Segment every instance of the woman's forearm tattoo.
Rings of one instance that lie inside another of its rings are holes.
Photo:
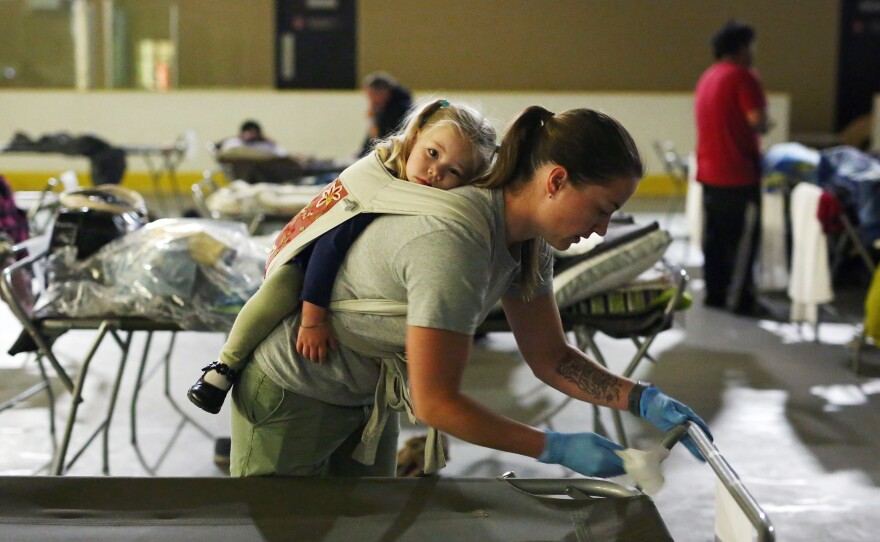
[[[556,370],[561,376],[577,385],[580,390],[598,399],[603,400],[610,404],[615,404],[620,396],[620,385],[614,376],[603,371],[573,353],[568,353],[557,362]]]

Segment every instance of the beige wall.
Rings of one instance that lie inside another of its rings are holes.
[[[116,0],[116,8],[124,12],[129,22],[129,48],[136,52],[136,41],[143,38],[170,39],[169,21],[170,5],[177,4],[179,8],[179,84],[180,88],[209,87],[236,88],[270,88],[274,86],[274,0],[175,0]],[[133,82],[135,66],[132,60],[129,72]]]
[[[757,66],[769,91],[789,93],[792,99],[792,130],[831,130],[833,121],[839,13],[837,0],[446,0],[440,4],[418,0],[360,0],[359,66],[362,73],[381,68],[392,72],[413,88],[515,90],[689,91],[712,58],[710,38],[730,16],[750,22],[758,32]]]
[[[421,0],[358,0],[358,69],[361,76],[376,69],[387,69],[416,91],[454,91],[690,91],[702,70],[712,61],[709,40],[714,30],[731,16],[751,22],[759,31],[757,63],[769,91],[787,93],[791,98],[792,131],[829,131],[833,126],[839,8],[839,0],[451,0],[440,3]],[[180,81],[183,88],[271,88],[274,80],[274,0],[175,0],[180,9]],[[0,35],[4,36],[0,65],[18,63],[21,75],[18,82],[0,81],[0,86],[71,87],[73,78],[67,10],[35,11],[27,9],[28,0],[4,0],[0,2]],[[128,14],[131,52],[138,38],[168,38],[168,7],[173,0],[116,0],[116,5]],[[103,81],[99,65],[96,81]],[[101,0],[89,0],[99,9]]]
[[[70,19],[67,11],[35,11],[27,8],[27,2],[23,0],[0,1],[0,68],[12,67],[16,72],[16,78],[9,80],[0,75],[0,89],[19,86],[46,87],[73,86],[74,73],[72,59],[72,42],[70,30]]]
[[[185,0],[181,5],[180,68],[182,87],[224,86],[229,87],[274,87],[274,69],[275,9],[273,0]]]
[[[182,182],[197,179],[201,172],[216,166],[206,144],[230,136],[243,118],[258,118],[268,136],[289,151],[325,158],[351,157],[359,147],[367,128],[362,114],[365,104],[364,96],[358,91],[314,92],[187,90],[170,93],[119,91],[10,91],[0,93],[0,110],[8,112],[0,118],[0,134],[24,128],[32,137],[64,130],[77,134],[94,132],[116,146],[159,147],[190,131],[190,141],[195,141],[178,169]],[[446,93],[449,100],[459,100],[478,105],[500,133],[508,121],[527,106],[538,103],[557,111],[578,107],[589,107],[604,111],[618,119],[632,134],[646,161],[648,178],[663,175],[664,168],[652,146],[656,140],[671,140],[679,152],[686,154],[694,148],[693,96],[689,93],[634,92],[622,93],[571,92],[460,92]],[[86,159],[27,153],[0,153],[0,168],[16,189],[27,186],[24,182],[37,181],[36,187],[42,186],[47,178],[67,169],[88,173]],[[779,122],[764,139],[766,146],[788,140],[789,99],[787,95],[771,94],[769,112]],[[125,185],[149,191],[152,187],[134,184],[148,168],[143,159],[135,155],[129,157]]]
[[[125,47],[128,53],[125,60],[128,86],[135,85],[137,44],[142,39],[170,39],[170,5],[177,4],[179,8],[180,45],[179,54],[180,82],[182,87],[268,88],[274,86],[274,0],[115,0],[116,11],[126,20],[127,36]],[[74,86],[74,74],[69,1],[59,2],[59,9],[30,9],[30,0],[0,0],[0,68],[11,66],[19,73],[14,80],[4,80],[0,75],[0,88],[70,88]],[[95,34],[95,48],[93,58],[94,80],[99,87],[104,81],[102,25],[103,0],[87,0],[94,16]]]

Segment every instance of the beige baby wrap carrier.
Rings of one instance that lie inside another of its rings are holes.
[[[392,176],[382,164],[377,154],[373,152],[348,168],[288,224],[278,237],[267,262],[266,273],[267,277],[323,234],[361,212],[373,213],[436,216],[456,221],[482,236],[487,248],[491,246],[489,223],[484,213],[470,201],[454,193],[402,181]],[[404,352],[385,351],[381,353],[382,365],[376,391],[373,412],[353,456],[359,462],[370,465],[374,463],[377,444],[388,417],[388,408],[406,412],[411,421],[415,423],[407,382]],[[383,299],[357,299],[332,301],[329,310],[392,316],[401,316],[407,313],[407,302]],[[430,474],[446,466],[438,431],[431,429],[427,439],[425,455],[425,472]],[[375,346],[363,344],[361,339],[336,329],[339,342],[356,351],[375,352]]]

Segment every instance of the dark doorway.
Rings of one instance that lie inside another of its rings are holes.
[[[841,0],[841,24],[836,118],[835,128],[838,132],[855,119],[871,112],[874,94],[880,92],[880,0]]]
[[[276,88],[318,89],[356,89],[356,0],[276,0]]]

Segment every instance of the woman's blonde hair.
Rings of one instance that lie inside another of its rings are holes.
[[[468,181],[483,175],[487,172],[496,148],[496,133],[494,128],[475,107],[461,103],[451,103],[441,98],[415,105],[405,118],[400,130],[383,140],[376,143],[374,147],[386,168],[394,172],[400,179],[404,175],[406,163],[419,135],[426,130],[442,126],[452,126],[466,141],[470,142],[472,171],[465,172]]]
[[[621,178],[628,177],[640,179],[644,173],[644,166],[638,149],[630,134],[618,121],[600,112],[584,108],[570,110],[555,114],[540,106],[532,106],[525,109],[511,124],[504,135],[495,163],[490,172],[475,181],[475,185],[487,188],[504,188],[518,193],[527,185],[536,170],[546,164],[556,164],[565,168],[573,185],[578,188],[588,185],[607,185]],[[540,256],[546,242],[542,239],[532,239],[522,244],[520,281],[524,292],[529,297],[540,281]]]

